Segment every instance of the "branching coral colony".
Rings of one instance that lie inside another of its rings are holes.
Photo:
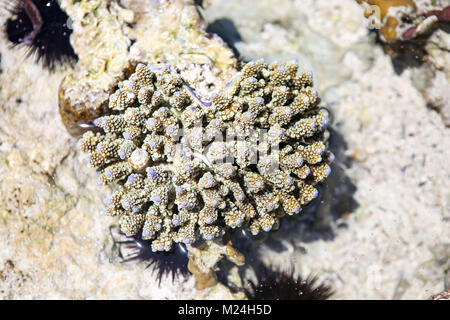
[[[299,72],[296,62],[281,63],[249,62],[221,91],[214,94],[207,101],[201,100],[172,67],[167,67],[138,64],[128,80],[120,82],[116,91],[109,96],[110,114],[96,119],[95,123],[103,132],[87,131],[79,141],[80,149],[87,154],[87,161],[99,174],[98,185],[116,182],[119,187],[108,201],[105,214],[119,217],[120,229],[129,236],[141,233],[144,240],[151,240],[152,251],[170,251],[175,243],[193,243],[198,239],[211,240],[224,234],[228,228],[247,227],[255,236],[261,230],[270,231],[282,216],[300,213],[302,207],[318,195],[315,185],[331,173],[329,164],[335,156],[327,150],[328,130],[328,112],[319,106],[320,98],[312,86],[312,72]]]

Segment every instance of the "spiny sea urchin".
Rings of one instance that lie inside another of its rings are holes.
[[[70,43],[70,35],[72,31],[67,24],[68,22],[68,16],[60,7],[56,0],[17,0],[13,6],[6,9],[10,11],[11,17],[5,22],[5,29],[8,39],[14,46],[21,45],[27,47],[27,52],[29,56],[34,55],[36,63],[42,61],[43,65],[50,70],[54,70],[55,66],[59,64],[76,62],[78,58],[73,49]]]
[[[184,244],[177,244],[172,251],[159,253],[160,252],[154,252],[151,248],[151,241],[142,239],[140,234],[128,238],[128,240],[120,241],[115,242],[120,246],[119,255],[123,260],[122,262],[138,261],[147,263],[147,268],[153,266],[157,274],[156,277],[160,285],[162,277],[171,275],[172,281],[179,276],[186,277],[190,274],[187,267],[188,263],[188,256]],[[124,249],[128,252],[124,255],[122,249]]]
[[[100,117],[94,122],[103,132],[87,131],[79,141],[80,149],[88,155],[86,160],[99,173],[98,186],[116,182],[119,186],[107,203],[106,215],[118,216],[122,231],[129,236],[141,234],[143,240],[151,240],[153,251],[170,251],[176,242],[193,243],[200,239],[209,241],[224,235],[229,228],[245,227],[255,236],[262,230],[267,232],[276,227],[281,216],[300,213],[302,207],[318,195],[315,185],[327,177],[331,171],[329,164],[335,157],[326,149],[329,133],[326,129],[328,122],[328,112],[319,106],[320,98],[312,86],[312,72],[299,72],[296,62],[267,64],[263,61],[249,63],[220,91],[212,95],[209,101],[201,101],[172,66],[138,64],[129,78],[119,83],[118,88],[109,98],[110,115]]]
[[[248,298],[252,300],[324,300],[329,298],[333,293],[331,287],[322,283],[317,285],[318,280],[316,276],[309,276],[305,279],[300,276],[294,276],[294,271],[293,267],[290,271],[284,271],[276,270],[265,267],[262,272],[256,272],[257,280],[256,284],[249,280],[249,282],[251,289],[246,292]]]

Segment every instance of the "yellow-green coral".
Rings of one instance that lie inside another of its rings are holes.
[[[98,185],[116,182],[120,185],[108,203],[106,214],[119,217],[121,228],[126,234],[133,235],[141,231],[143,239],[153,239],[152,247],[154,251],[170,250],[175,242],[192,243],[200,238],[211,240],[224,234],[228,228],[248,227],[254,235],[262,230],[269,232],[283,215],[299,213],[302,206],[317,196],[318,192],[314,185],[329,176],[333,155],[327,149],[328,130],[328,112],[319,107],[320,98],[312,86],[312,72],[299,72],[296,62],[268,64],[260,61],[248,63],[222,90],[211,95],[210,100],[202,101],[172,66],[138,64],[129,78],[119,83],[118,89],[108,97],[110,114],[96,119],[95,123],[103,132],[87,131],[80,140],[80,149],[88,154],[87,160],[99,173]]]

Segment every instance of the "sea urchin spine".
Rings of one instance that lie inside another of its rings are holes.
[[[21,45],[28,47],[28,55],[35,55],[36,62],[42,61],[44,66],[53,71],[56,65],[64,63],[74,63],[78,58],[70,43],[70,35],[72,32],[68,25],[68,16],[60,7],[56,0],[17,0],[13,8],[9,9],[11,16],[6,22],[5,29],[8,39],[14,46]]]

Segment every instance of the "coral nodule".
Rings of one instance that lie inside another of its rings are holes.
[[[270,231],[282,216],[300,213],[302,207],[318,195],[315,185],[328,176],[331,170],[329,164],[335,156],[327,150],[328,130],[328,112],[319,106],[320,98],[312,86],[312,72],[299,72],[296,62],[268,64],[262,60],[246,64],[222,90],[212,94],[209,100],[201,100],[172,66],[138,64],[128,79],[118,83],[118,89],[109,96],[109,114],[98,118],[93,122],[102,132],[87,131],[81,138],[79,144],[82,151],[89,154],[86,159],[99,175],[98,186],[116,182],[119,187],[107,202],[106,215],[119,217],[120,229],[129,236],[141,233],[144,240],[150,240],[153,251],[170,251],[175,243],[193,243],[198,239],[211,240],[221,236],[230,228],[247,227],[256,236],[261,230]]]

